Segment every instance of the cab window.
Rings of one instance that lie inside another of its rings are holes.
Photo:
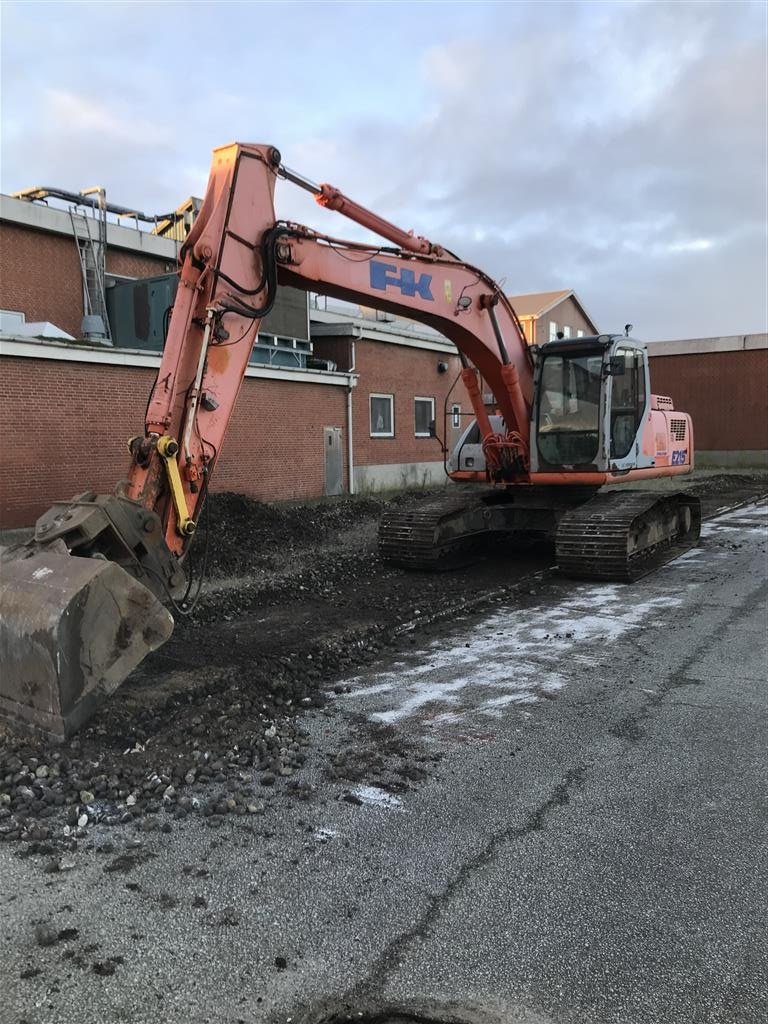
[[[540,456],[549,465],[575,465],[592,463],[597,458],[599,443],[600,404],[602,373],[602,353],[578,353],[546,356],[540,378],[540,394],[537,439]]]

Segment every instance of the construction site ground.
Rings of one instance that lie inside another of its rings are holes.
[[[375,557],[375,523],[386,504],[423,501],[421,494],[269,508],[232,495],[215,496],[210,510],[210,580],[199,605],[75,739],[62,746],[0,735],[0,1022],[17,1024],[309,1022],[622,1022],[758,1022],[768,1017],[766,733],[767,543],[765,476],[732,474],[692,480],[708,518],[699,547],[631,587],[575,583],[557,577],[548,545],[511,545],[457,571],[430,575],[387,568]]]

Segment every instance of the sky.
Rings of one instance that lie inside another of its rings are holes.
[[[161,213],[204,191],[212,147],[234,140],[275,144],[287,165],[315,181],[330,182],[375,212],[444,246],[493,275],[510,295],[572,287],[601,331],[619,330],[629,321],[645,341],[766,331],[767,325],[767,4],[763,2],[456,2],[318,3],[182,2],[41,3],[1,2],[0,190],[6,193],[37,184],[76,190],[98,183],[116,205]],[[290,185],[279,185],[278,214],[343,237],[361,238],[360,230]]]

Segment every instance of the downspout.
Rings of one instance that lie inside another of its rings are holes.
[[[349,495],[355,494],[354,475],[353,430],[353,417],[352,397],[354,385],[353,377],[356,367],[355,340],[351,340],[351,365],[348,371],[348,378],[349,382],[347,390],[347,445],[348,467],[348,479]]]

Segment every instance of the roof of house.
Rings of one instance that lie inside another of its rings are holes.
[[[538,318],[544,315],[565,300],[571,298],[581,311],[585,318],[592,326],[597,334],[598,329],[596,324],[573,289],[564,289],[560,290],[538,293],[531,293],[508,297],[518,317],[525,318],[529,317]]]
[[[565,299],[574,294],[573,290],[566,289],[555,291],[517,295],[508,297],[518,316],[540,316]]]

